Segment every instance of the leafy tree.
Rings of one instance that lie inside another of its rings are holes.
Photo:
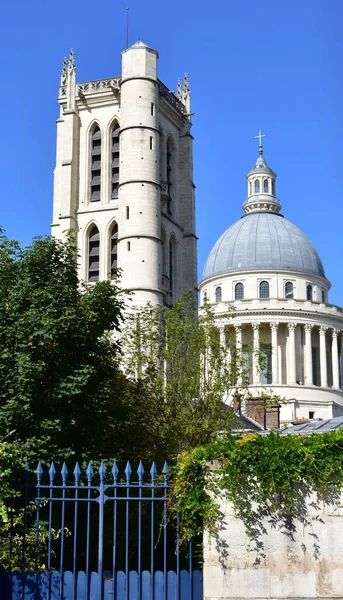
[[[239,353],[228,332],[226,342],[222,343],[213,310],[208,303],[196,319],[196,306],[190,292],[175,303],[173,307],[154,306],[133,310],[127,318],[123,340],[126,376],[136,383],[137,389],[145,399],[144,409],[150,424],[150,438],[157,439],[169,454],[174,454],[186,447],[193,447],[213,441],[218,437],[218,432],[231,430],[234,413],[223,400],[232,399],[236,394],[241,403],[248,396],[249,368],[249,355],[253,351],[250,347]],[[258,352],[257,361],[262,369],[265,365],[265,348]],[[232,310],[226,318],[234,315]]]
[[[117,413],[114,409],[113,395],[116,388],[123,386],[123,377],[119,370],[118,342],[113,332],[119,329],[122,317],[123,300],[118,294],[118,286],[106,281],[87,286],[79,283],[77,273],[77,255],[72,235],[65,244],[51,237],[35,239],[30,247],[23,248],[16,242],[8,240],[2,233],[0,241],[0,435],[20,442],[24,457],[30,461],[65,458],[74,455],[79,459],[86,456],[100,457],[108,445],[108,439],[115,425]]]

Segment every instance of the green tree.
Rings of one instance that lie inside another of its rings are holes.
[[[138,394],[145,399],[144,410],[150,423],[149,437],[159,441],[169,454],[174,454],[187,447],[192,447],[214,441],[220,431],[227,431],[231,429],[234,413],[223,400],[231,399],[235,395],[242,401],[248,396],[249,368],[249,357],[253,348],[244,348],[244,352],[237,352],[234,342],[227,330],[225,344],[220,338],[218,327],[213,310],[208,303],[196,319],[196,306],[190,292],[175,303],[173,307],[154,306],[133,310],[127,318],[123,340],[126,376],[135,382]],[[256,357],[261,369],[265,367],[265,348]],[[234,314],[232,310],[225,318],[230,319]]]
[[[24,248],[0,235],[0,437],[19,442],[26,459],[30,461],[66,458],[100,457],[105,452],[114,456],[116,449],[108,447],[111,434],[115,428],[117,414],[113,398],[115,389],[123,387],[123,377],[119,370],[119,346],[114,331],[119,329],[122,317],[123,301],[114,282],[106,281],[87,286],[78,282],[76,250],[72,235],[65,244],[51,237],[35,239],[31,246]]]

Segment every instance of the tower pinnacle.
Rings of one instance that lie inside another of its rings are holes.
[[[255,136],[255,139],[259,139],[259,153],[262,157],[263,154],[263,151],[262,138],[267,136],[265,134],[264,135],[260,129],[259,132],[257,136]]]

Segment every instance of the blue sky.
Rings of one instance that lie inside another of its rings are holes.
[[[28,244],[33,236],[49,233],[52,210],[52,191],[55,156],[55,121],[58,116],[57,94],[62,59],[72,45],[75,51],[78,82],[120,75],[120,52],[126,45],[126,5],[130,7],[129,43],[141,39],[159,51],[159,76],[170,89],[175,89],[177,80],[185,71],[189,74],[192,97],[194,148],[194,178],[197,188],[197,231],[199,238],[199,280],[207,254],[220,234],[242,214],[241,207],[246,195],[245,175],[254,164],[257,154],[257,142],[253,139],[259,128],[265,132],[265,157],[270,166],[278,173],[277,194],[283,205],[283,214],[305,231],[317,247],[332,285],[330,302],[343,305],[342,250],[342,146],[343,134],[342,111],[343,103],[342,50],[343,0],[266,0],[262,3],[250,0],[219,0],[214,4],[197,0],[166,2],[162,0],[111,0],[59,2],[55,0],[13,0],[2,5],[0,30],[0,55],[2,79],[0,164],[2,196],[0,221],[10,236]]]

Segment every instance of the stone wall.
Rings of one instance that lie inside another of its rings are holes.
[[[343,496],[337,497],[330,503],[324,503],[313,496],[308,501],[309,514],[311,518],[311,524],[306,526],[298,522],[293,539],[281,531],[271,527],[269,523],[265,522],[267,533],[260,536],[264,546],[265,557],[255,551],[252,543],[247,536],[243,522],[235,517],[230,503],[223,503],[224,525],[220,535],[220,546],[219,552],[217,542],[205,533],[204,540],[204,600],[231,599],[268,599],[295,598],[299,599],[316,598],[343,598]]]

